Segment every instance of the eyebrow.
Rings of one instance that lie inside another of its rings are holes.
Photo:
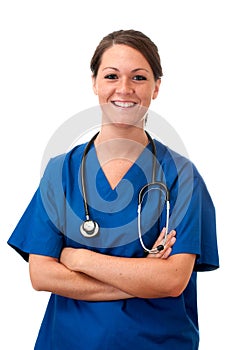
[[[145,72],[149,72],[147,69],[143,68],[136,68],[131,71],[132,72],[134,73],[141,70],[147,71]],[[102,71],[109,69],[116,70],[114,71],[119,71],[119,69],[118,68],[109,66],[109,67],[102,68],[104,69]]]

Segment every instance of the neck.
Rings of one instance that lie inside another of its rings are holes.
[[[148,139],[146,134],[144,128],[132,126],[128,127],[120,127],[113,125],[107,124],[109,125],[102,125],[100,132],[95,141],[96,146],[97,145],[110,141],[119,141],[121,144],[124,140],[127,141],[134,141],[137,143],[141,144],[142,146],[146,146],[148,142]]]
[[[110,160],[122,159],[126,159],[131,162],[134,163],[140,154],[147,145],[148,143],[148,139],[144,129],[136,127],[125,127],[121,128],[117,126],[109,125],[103,125],[95,141],[95,145],[97,153],[99,160],[102,165]]]

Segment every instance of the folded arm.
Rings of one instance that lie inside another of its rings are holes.
[[[33,288],[38,291],[47,291],[66,297],[74,299],[90,301],[111,300],[130,298],[132,296],[106,283],[97,280],[80,272],[72,271],[59,262],[57,259],[46,256],[36,255],[31,254],[29,258],[29,262],[30,276]]]
[[[30,254],[29,260],[30,276],[33,287],[39,291],[48,291],[66,297],[81,300],[91,301],[110,300],[114,300],[130,298],[137,296],[137,294],[131,293],[126,291],[124,283],[121,282],[116,286],[111,277],[103,280],[103,276],[94,276],[95,262],[92,258],[100,258],[97,263],[98,269],[102,267],[98,266],[107,263],[110,256],[96,253],[84,249],[64,248],[61,255],[60,260],[46,256]],[[135,258],[131,260],[139,267],[144,260],[166,260],[170,253],[175,242],[175,233],[173,230],[168,236],[167,242],[163,251],[156,255],[150,254],[144,259]],[[82,265],[84,260],[91,258],[90,264],[93,270],[86,273],[76,266],[79,259]],[[114,259],[113,264],[109,269],[109,273],[111,276],[111,269],[115,270],[117,262],[123,262],[125,259],[129,262],[132,258],[118,258],[112,257]],[[164,236],[164,231],[162,231],[154,246],[161,244]],[[132,271],[131,279],[134,278],[134,271]]]
[[[193,270],[195,259],[195,254],[179,254],[171,256],[166,259],[136,258],[128,258],[109,256],[83,249],[79,249],[65,248],[62,254],[61,261],[69,266],[69,268],[75,271],[79,271],[102,282],[107,283],[116,288],[118,288],[131,295],[142,298],[150,298],[177,297],[183,292],[187,285]]]

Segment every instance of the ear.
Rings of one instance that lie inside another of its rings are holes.
[[[161,82],[161,79],[157,79],[155,83],[155,87],[152,95],[152,99],[156,99],[158,95]]]
[[[93,75],[92,77],[92,84],[93,90],[95,95],[98,95],[96,83],[96,79]]]

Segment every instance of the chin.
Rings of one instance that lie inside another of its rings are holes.
[[[113,121],[109,123],[118,128],[124,129],[137,128],[143,128],[144,124],[144,122],[142,121],[138,122],[134,122],[118,121]]]
[[[112,124],[117,126],[118,127],[127,128],[134,127],[138,127],[142,128],[144,126],[145,122],[145,118],[147,114],[147,108],[142,108],[141,106],[136,108],[118,108],[114,107],[110,104],[104,104],[106,105],[102,105],[102,109],[103,115],[102,114],[104,124]]]

